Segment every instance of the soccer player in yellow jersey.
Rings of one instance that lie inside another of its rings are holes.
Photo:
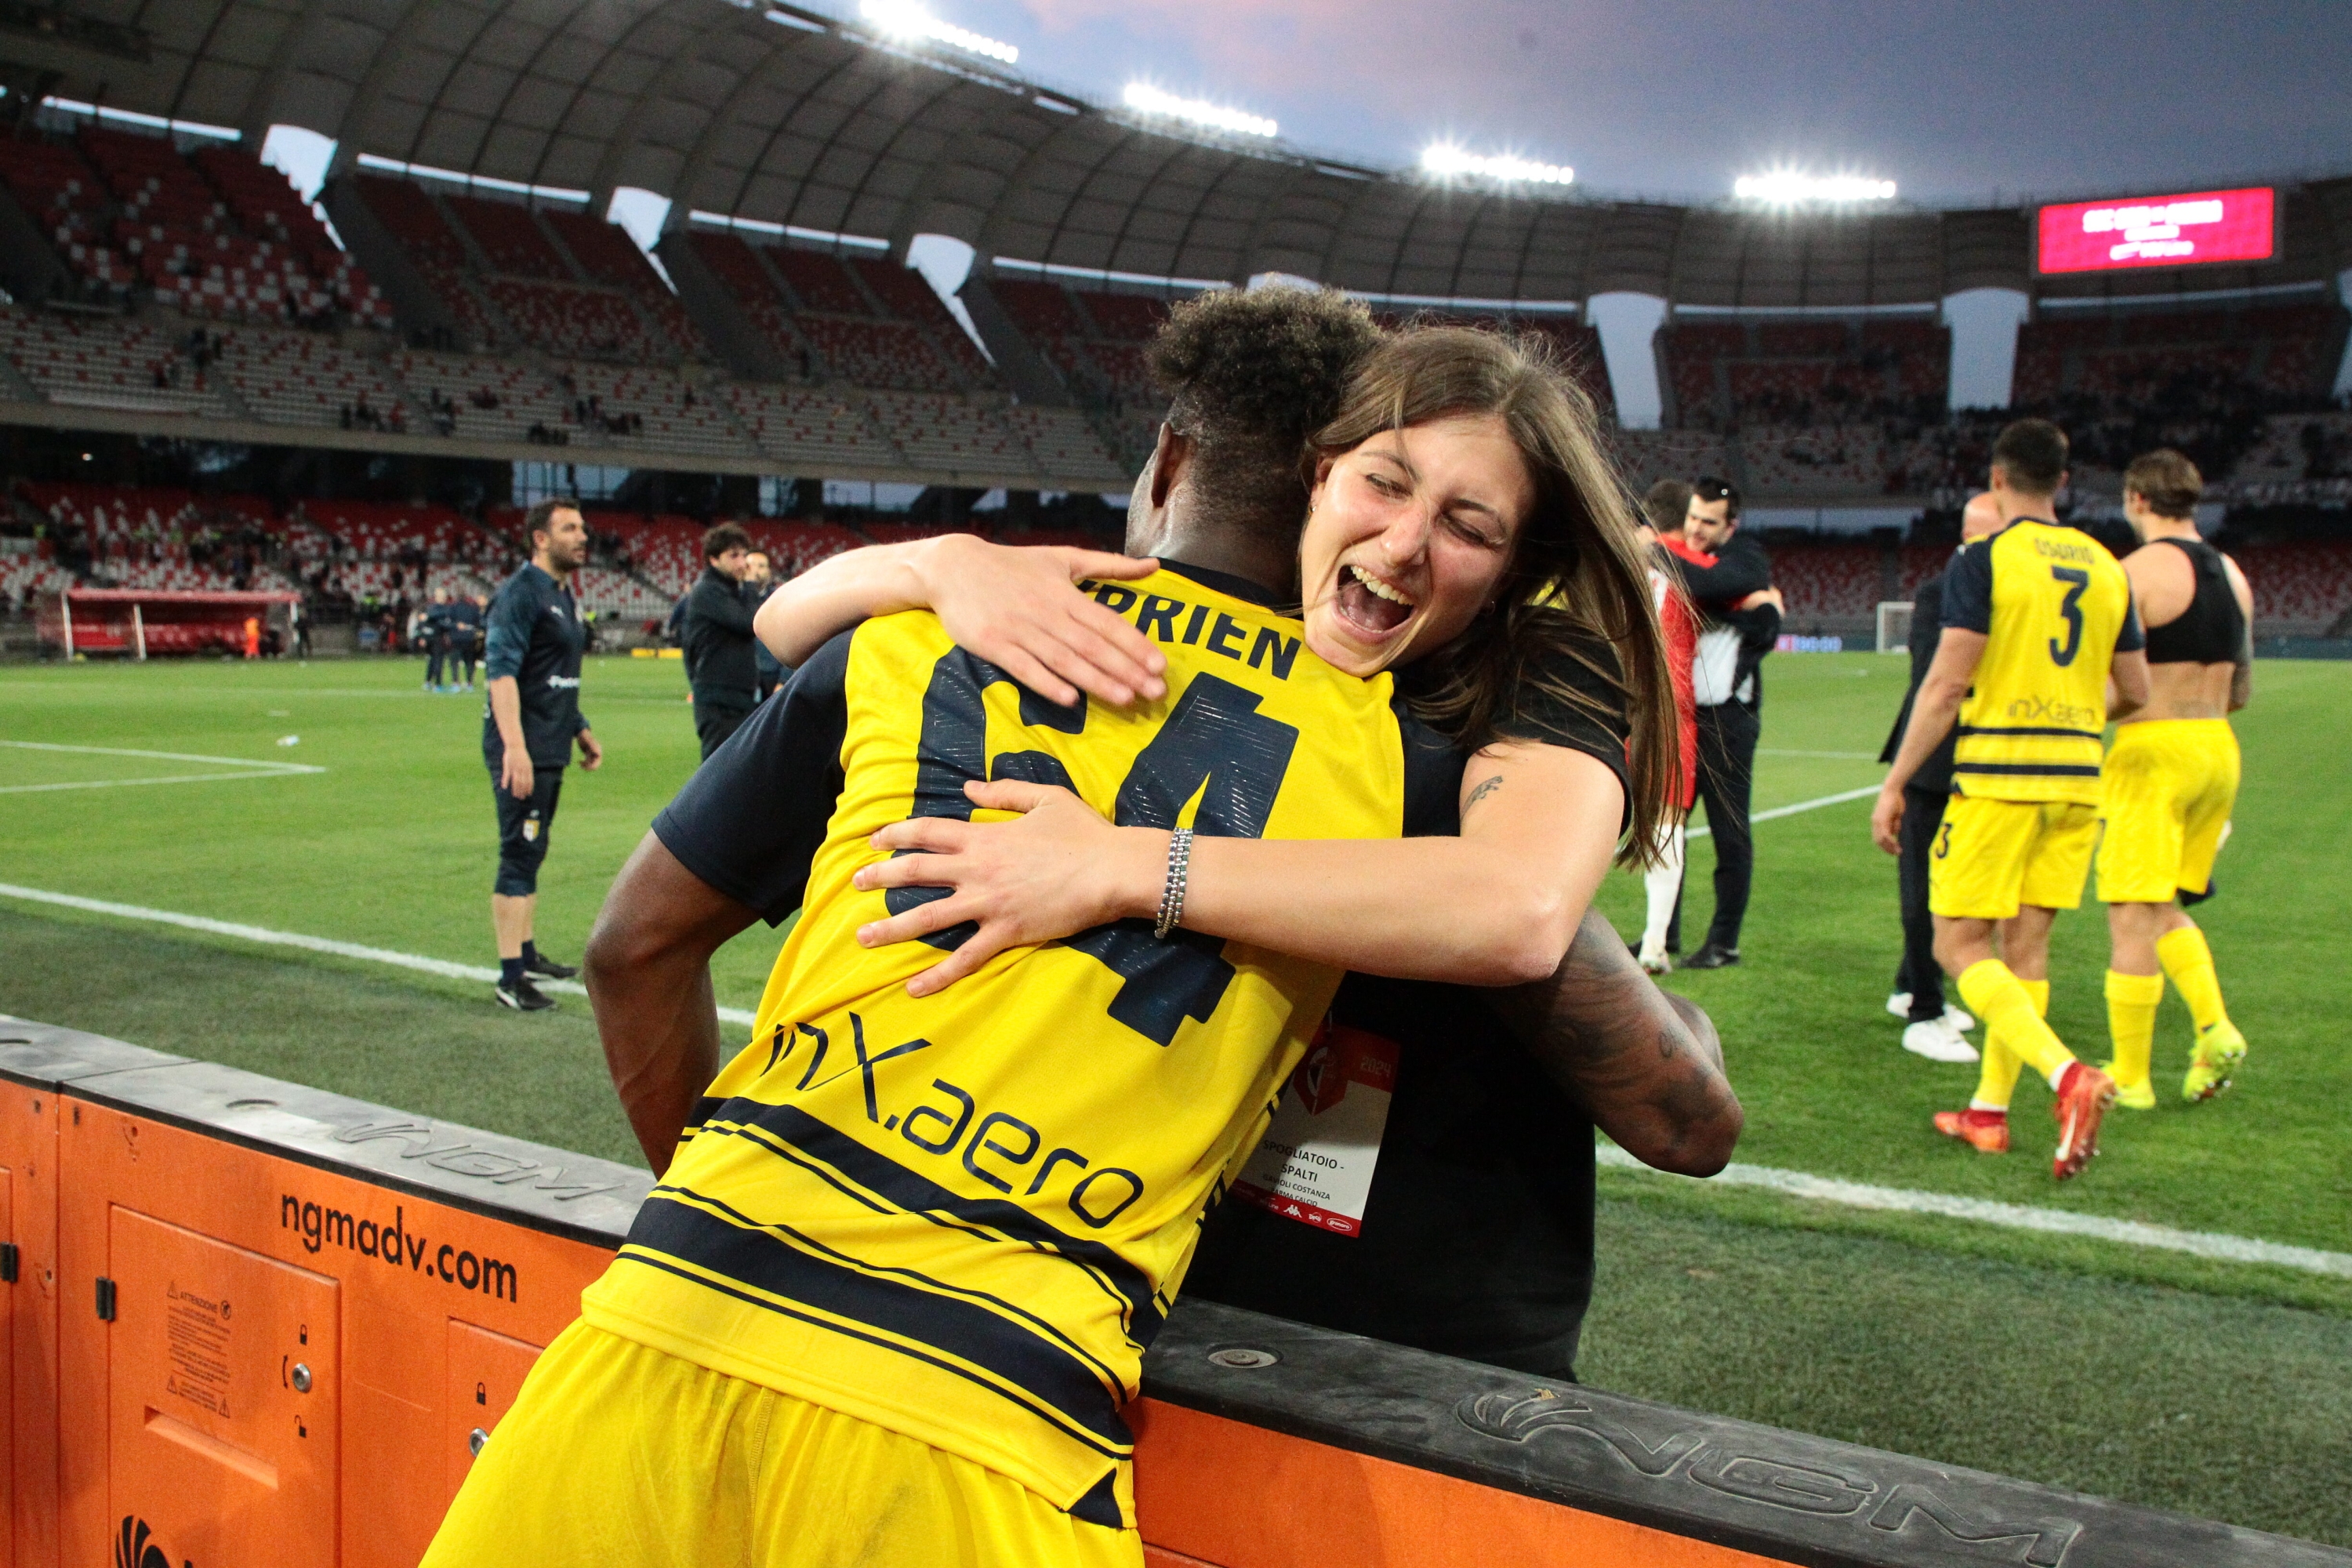
[[[1990,486],[2007,522],[1998,533],[1969,546],[1948,572],[1938,647],[1873,815],[1873,838],[1890,855],[1898,851],[1905,784],[1957,722],[1953,792],[1930,857],[1930,907],[1936,924],[1936,956],[1988,1030],[1978,1091],[1966,1110],[1937,1114],[1936,1128],[1990,1153],[2008,1148],[2007,1108],[2021,1065],[2032,1065],[2051,1082],[2060,1131],[2053,1174],[2071,1180],[2095,1153],[2100,1122],[2116,1090],[2105,1072],[2076,1060],[2047,1024],[2049,933],[2058,910],[2078,908],[2095,841],[2103,733],[2109,716],[2135,710],[2147,699],[2147,666],[2127,578],[2111,554],[2085,534],[2055,522],[2054,495],[2065,485],[2068,450],[2064,434],[2046,421],[2027,418],[2006,426],[1994,443]]]
[[[1167,661],[1161,694],[1127,709],[1049,702],[955,646],[929,613],[888,615],[834,641],[710,761],[623,874],[667,856],[718,888],[746,842],[782,846],[740,902],[762,913],[803,910],[763,997],[752,1041],[689,1110],[673,1103],[691,1075],[671,1072],[648,1094],[633,1075],[660,1068],[605,1034],[634,1119],[664,1179],[577,1322],[544,1355],[456,1502],[427,1563],[1139,1563],[1121,1405],[1181,1280],[1202,1210],[1248,1152],[1339,977],[1311,944],[1268,946],[1303,915],[1342,961],[1368,945],[1412,974],[1477,963],[1488,982],[1551,973],[1631,812],[1637,844],[1653,829],[1652,784],[1674,765],[1664,668],[1624,510],[1565,385],[1474,333],[1412,337],[1376,352],[1357,380],[1370,431],[1336,458],[1319,492],[1339,584],[1296,621],[1244,580],[1192,564],[1115,586]],[[989,960],[950,992],[916,996],[908,982],[940,954],[919,944],[866,952],[863,926],[932,900],[925,889],[861,893],[877,829],[907,819],[967,819],[981,780],[1053,782],[1164,839],[1169,889],[1160,912]],[[1480,704],[1478,785],[1453,784],[1381,671],[1424,638],[1426,650],[1492,645],[1459,682]],[[1622,678],[1531,664],[1569,617],[1530,606],[1557,591],[1622,637]],[[1204,849],[1240,837],[1346,840],[1296,848],[1316,875],[1276,888],[1223,853],[1185,860],[1193,830]],[[743,792],[729,782],[751,747],[838,764],[804,789]],[[708,994],[647,1023],[672,1057],[702,1048]],[[1465,815],[1459,838],[1396,839],[1453,800]],[[1633,710],[1629,748],[1612,705]]]
[[[2104,764],[2104,828],[2097,863],[2097,897],[2107,905],[2113,952],[2105,984],[2115,1056],[2107,1069],[2126,1107],[2151,1110],[2157,1101],[2149,1073],[2156,1016],[2168,973],[2189,1009],[2198,1034],[2181,1093],[2192,1102],[2225,1089],[2247,1049],[2243,1037],[2228,1017],[2205,935],[2180,905],[2179,893],[2205,893],[2240,782],[2241,752],[2226,715],[2245,706],[2251,692],[2252,589],[2234,561],[2200,539],[2193,512],[2204,487],[2196,465],[2178,450],[2161,449],[2137,458],[2124,473],[2124,512],[2143,544],[2123,560],[2145,626],[2151,695],[2146,706],[2121,721]]]

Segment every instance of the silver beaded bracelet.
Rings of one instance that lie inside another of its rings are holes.
[[[1181,827],[1171,832],[1165,888],[1156,920],[1155,937],[1165,940],[1181,921],[1185,897],[1193,830]]]

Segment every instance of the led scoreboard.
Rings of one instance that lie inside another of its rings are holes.
[[[2272,259],[2277,246],[2275,191],[2271,186],[2047,205],[2039,210],[2038,272],[2045,275]]]

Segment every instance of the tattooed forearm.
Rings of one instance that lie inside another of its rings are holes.
[[[1464,802],[1462,810],[1465,812],[1485,798],[1501,788],[1504,782],[1503,777],[1498,774],[1488,778],[1477,784]]]
[[[1553,978],[1495,994],[1496,1008],[1537,1063],[1622,1147],[1656,1167],[1702,1176],[1721,1168],[1736,1142],[1742,1120],[1738,1100],[1724,1074],[1719,1042],[1711,1019],[1688,999],[1663,992],[1633,962],[1622,941],[1603,917],[1591,911]]]

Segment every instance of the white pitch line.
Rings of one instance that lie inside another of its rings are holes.
[[[2069,1236],[2180,1253],[2230,1263],[2271,1265],[2305,1272],[2352,1279],[2352,1254],[2091,1215],[1917,1190],[1888,1187],[1736,1162],[1707,1181],[1716,1184],[1762,1188],[1789,1195],[1857,1208],[1937,1215],[2013,1229]],[[1613,1169],[1650,1172],[1637,1158],[1611,1144],[1596,1145],[1596,1163]]]
[[[1763,811],[1752,813],[1749,819],[1752,824],[1792,816],[1877,795],[1881,786],[1874,784]],[[1709,837],[1711,827],[1696,827],[1686,830],[1685,839]]]
[[[203,783],[319,774],[329,771],[323,767],[263,759],[230,758],[153,751],[0,740],[0,748],[58,753],[68,753],[205,763],[243,770],[230,773],[173,775],[128,779],[99,779],[0,787],[0,795]]]
[[[2011,1228],[2072,1236],[2183,1253],[2228,1262],[2273,1265],[2307,1272],[2352,1278],[2352,1256],[2242,1237],[1908,1189],[1892,1188],[1735,1163],[1711,1179],[1716,1184],[1765,1188],[1790,1195],[1860,1208],[1932,1215]],[[0,883],[0,896],[122,919],[169,925],[210,934],[381,963],[448,978],[495,983],[498,971],[354,943]],[[1650,1168],[1622,1150],[1605,1143],[1595,1146],[1597,1163],[1610,1168],[1648,1172]],[[719,1008],[720,1021],[749,1027],[756,1019],[748,1010]],[[585,988],[573,982],[547,982],[541,988],[583,995]]]
[[[293,771],[266,772],[227,773],[195,775],[177,775],[129,779],[92,780],[27,785],[0,786],[0,795],[215,782],[300,776]],[[322,773],[324,769],[305,769],[305,773]]]
[[[303,934],[279,931],[256,926],[0,883],[0,896],[131,921],[161,924],[268,945],[287,947],[393,966],[446,978],[494,983],[500,977],[499,970]],[[720,1021],[748,1026],[756,1021],[750,1011],[721,1007],[717,1010]],[[585,995],[585,988],[574,981],[541,981],[541,989]]]
[[[1875,762],[1880,760],[1877,754],[1841,751],[1823,751],[1759,747],[1758,755],[1832,760],[1865,761]]]
[[[289,773],[319,773],[327,771],[324,767],[268,759],[233,758],[141,750],[0,740],[0,747],[40,752],[129,757],[215,764]]]

